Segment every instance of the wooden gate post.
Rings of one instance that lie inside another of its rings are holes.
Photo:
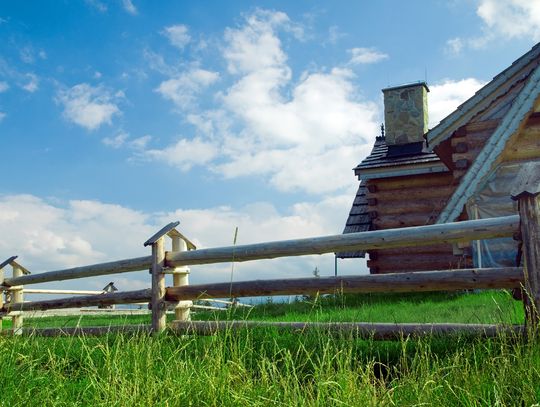
[[[177,287],[189,285],[189,277],[190,269],[185,266],[183,267],[177,267],[172,270],[173,276],[173,286]],[[175,321],[190,321],[190,309],[193,304],[192,301],[179,301],[175,307]],[[187,243],[180,235],[172,235],[172,252],[188,251]]]
[[[12,320],[12,327],[14,335],[22,335],[23,317],[23,310],[16,310],[11,312],[13,313]],[[24,298],[23,293],[23,286],[13,287],[11,293],[11,303],[23,303]],[[16,263],[12,263],[13,279],[24,275],[23,268]]]
[[[517,200],[520,217],[520,228],[523,254],[525,290],[523,297],[526,315],[526,323],[536,327],[540,321],[540,162],[532,162],[524,165],[518,175],[515,186],[512,190],[511,195],[512,199]]]

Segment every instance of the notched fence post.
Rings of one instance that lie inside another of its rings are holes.
[[[518,175],[516,184],[511,193],[512,199],[517,200],[518,204],[520,219],[520,228],[522,243],[524,271],[524,286],[525,292],[523,298],[526,316],[526,323],[532,326],[537,327],[540,321],[540,162],[532,162],[524,164]]]

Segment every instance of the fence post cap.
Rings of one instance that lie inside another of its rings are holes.
[[[535,196],[540,194],[540,162],[526,162],[522,167],[517,177],[515,186],[511,191],[511,198],[514,200],[518,200],[521,196],[526,195]]]
[[[145,247],[151,245],[155,243],[161,238],[166,235],[170,232],[177,226],[181,223],[177,220],[176,222],[172,222],[165,226],[156,233],[145,242],[144,245]]]

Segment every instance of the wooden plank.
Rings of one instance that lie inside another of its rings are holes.
[[[178,221],[174,222],[172,222],[165,226],[146,241],[144,244],[145,248],[147,246],[153,245],[155,243],[160,239],[166,235],[172,232],[176,226],[177,226],[181,223]]]
[[[486,130],[490,129],[494,129],[499,126],[500,120],[501,119],[491,119],[493,120],[488,120],[473,122],[468,123],[465,127],[468,133],[469,132],[477,132]]]
[[[15,255],[8,258],[1,263],[0,264],[0,269],[2,269],[6,266],[9,265],[11,265],[12,261],[13,261],[19,257]]]
[[[327,334],[336,334],[378,340],[389,340],[393,339],[400,340],[404,337],[415,337],[445,335],[472,335],[484,337],[494,337],[502,334],[517,335],[522,335],[526,333],[525,327],[521,325],[468,324],[450,323],[406,323],[402,324],[390,323],[355,322],[328,323],[320,322],[277,322],[255,321],[203,321],[175,322],[171,323],[171,330],[178,334],[214,335],[220,332],[237,332],[242,330],[258,328],[269,329],[275,329],[300,334],[306,334],[312,332],[323,332]]]
[[[75,308],[93,306],[104,306],[116,304],[130,304],[144,302],[148,302],[151,298],[151,289],[143,289],[143,290],[120,292],[106,294],[64,298],[18,303],[9,303],[4,305],[2,312],[5,313],[15,310],[26,311],[71,308]]]
[[[63,295],[100,295],[104,293],[104,291],[86,290],[74,290],[52,289],[28,289],[24,288],[24,294],[40,294]],[[15,288],[14,286],[9,289]]]
[[[336,292],[353,293],[398,292],[444,291],[481,288],[518,288],[523,281],[523,272],[521,268],[494,268],[492,269],[466,269],[445,271],[411,272],[377,275],[349,276],[317,278],[305,278],[274,280],[260,280],[229,283],[215,283],[167,288],[166,301],[192,300],[208,298],[267,296],[277,295],[324,294],[331,294]]]
[[[147,269],[152,265],[151,256],[145,256],[143,257],[133,258],[98,264],[67,269],[52,271],[29,275],[22,276],[17,278],[5,279],[4,284],[8,286],[25,285],[73,279],[130,272]]]
[[[380,214],[378,218],[373,220],[372,222],[378,229],[387,229],[407,227],[418,226],[426,225],[434,223],[437,214],[423,213],[410,213],[406,213],[406,212],[400,215],[384,215],[384,216]]]
[[[154,333],[160,333],[166,328],[166,305],[164,297],[165,297],[165,276],[162,272],[164,265],[165,256],[164,243],[164,236],[162,236],[152,244],[152,266],[151,270],[152,278],[152,294],[151,299],[152,321],[152,329]]]
[[[432,244],[512,236],[519,226],[519,218],[516,214],[507,217],[473,220],[459,222],[395,229],[344,234],[312,238],[279,241],[254,244],[214,248],[175,253],[166,253],[166,267],[177,267],[185,265],[206,264],[229,262],[233,261],[238,262],[272,258],[362,250],[417,246]]]

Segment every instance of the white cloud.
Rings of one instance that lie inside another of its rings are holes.
[[[147,150],[142,153],[142,157],[153,160],[162,161],[178,168],[182,171],[187,171],[196,165],[202,165],[208,163],[218,155],[218,147],[211,142],[206,142],[198,138],[191,140],[182,138],[172,145],[160,150],[156,149]]]
[[[134,139],[130,142],[130,146],[135,149],[138,150],[143,150],[147,147],[148,143],[152,140],[152,136],[150,135],[146,135]]]
[[[117,205],[87,200],[74,200],[64,204],[55,203],[30,195],[0,195],[0,229],[9,233],[10,239],[0,240],[0,251],[6,255],[18,254],[20,262],[34,273],[50,270],[149,255],[149,249],[143,247],[143,242],[165,224],[175,220],[181,220],[179,229],[200,248],[232,245],[235,227],[239,228],[237,244],[244,244],[340,233],[350,205],[352,195],[340,195],[314,203],[297,203],[281,212],[268,202],[255,202],[240,208],[220,207],[197,209],[180,208],[166,213],[145,213]],[[235,264],[234,281],[266,278],[310,277],[315,265],[321,270],[323,275],[333,275],[333,255],[305,256]],[[98,289],[113,280],[121,290],[137,289],[151,286],[147,270],[139,273],[99,277],[81,281],[77,280],[54,283],[54,288],[84,288],[81,284]],[[216,282],[228,281],[232,265],[228,264],[192,266],[191,283]],[[361,261],[356,261],[339,270],[341,274],[360,274],[365,267]],[[112,231],[122,231],[122,239]]]
[[[335,44],[342,38],[346,37],[346,34],[340,31],[339,27],[335,25],[329,27],[328,32],[328,37],[326,41],[323,43],[328,44]]]
[[[195,98],[199,92],[219,79],[219,75],[218,73],[196,68],[189,71],[181,73],[173,78],[162,82],[156,90],[159,93],[165,98],[174,102],[177,107],[182,108],[186,108],[192,104],[195,100]]]
[[[355,65],[360,64],[368,64],[375,63],[388,58],[388,55],[379,51],[374,48],[353,48],[347,51],[351,54],[351,58],[349,64]]]
[[[1,111],[0,112],[0,121],[1,123],[6,116],[6,113],[5,113]]]
[[[475,92],[485,85],[485,82],[479,80],[474,78],[469,78],[460,80],[446,80],[438,84],[430,85],[430,91],[428,95],[429,99],[429,128],[434,127],[441,120],[451,113],[463,102],[473,96]]]
[[[31,93],[32,93],[38,90],[39,86],[39,81],[38,77],[34,74],[33,73],[29,73],[25,75],[26,79],[27,77],[29,82],[24,85],[22,85],[22,89],[23,89]]]
[[[123,146],[128,138],[130,136],[126,133],[122,132],[113,137],[106,137],[102,139],[103,144],[107,146],[112,148],[117,149]]]
[[[38,54],[39,57],[43,60],[47,59],[47,54],[44,50],[40,50]]]
[[[129,14],[136,15],[138,12],[137,8],[135,7],[132,1],[133,0],[122,0],[122,4],[125,11],[129,13]]]
[[[103,124],[111,124],[113,116],[120,113],[116,100],[122,97],[123,93],[112,95],[110,91],[102,86],[94,87],[86,83],[82,83],[65,90],[60,90],[57,94],[56,100],[63,105],[64,109],[63,115],[68,120],[89,130],[94,130],[98,128]]]
[[[182,50],[191,40],[191,36],[189,34],[189,30],[187,26],[182,24],[170,26],[164,29],[164,34],[169,40],[172,45]]]
[[[448,40],[446,46],[446,51],[451,54],[458,54],[466,46],[474,49],[483,48],[487,46],[494,41],[499,40],[505,40],[517,38],[529,38],[536,42],[540,40],[540,2],[536,0],[480,0],[476,11],[482,22],[481,28],[482,32],[480,36],[468,38],[456,38]]]
[[[2,93],[8,90],[9,89],[9,85],[8,83],[4,81],[0,81],[0,93]]]
[[[20,49],[19,52],[20,59],[25,63],[30,64],[34,63],[35,59],[33,49],[29,46],[27,46]]]
[[[354,179],[351,170],[370,150],[373,138],[378,132],[378,109],[376,104],[360,99],[358,90],[354,86],[355,75],[350,69],[338,68],[316,72],[304,72],[298,81],[293,82],[291,70],[287,63],[287,56],[281,47],[280,32],[290,32],[291,22],[285,13],[258,10],[245,18],[244,26],[226,29],[223,53],[229,72],[235,81],[229,88],[217,95],[215,108],[202,111],[193,109],[187,116],[187,121],[195,126],[199,133],[194,144],[205,152],[194,162],[193,154],[181,168],[185,170],[196,164],[205,164],[213,171],[227,178],[264,175],[274,187],[282,191],[301,190],[319,194],[338,191],[348,186]],[[190,86],[185,92],[184,77],[174,77],[160,84],[159,92],[179,106],[184,107],[191,101]],[[147,157],[164,160],[176,166],[185,160],[180,151],[194,147],[184,139],[161,150],[153,150]],[[174,159],[180,155],[183,159]]]

